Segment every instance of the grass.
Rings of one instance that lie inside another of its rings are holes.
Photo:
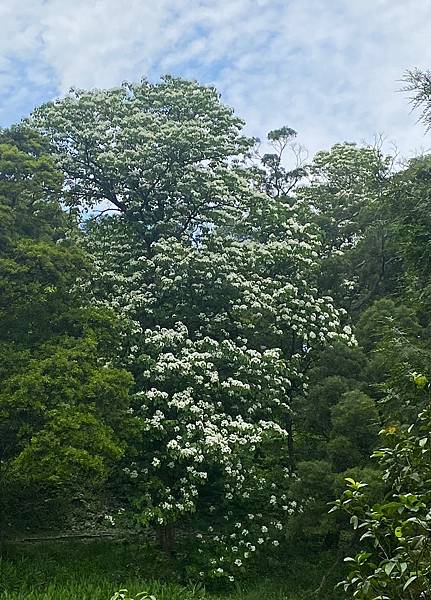
[[[157,600],[242,600],[311,600],[311,590],[316,588],[322,575],[329,567],[333,559],[332,555],[326,554],[306,559],[298,557],[286,559],[286,564],[270,574],[256,574],[249,580],[229,591],[219,592],[207,591],[200,586],[182,585],[174,565],[163,559],[150,548],[135,545],[107,542],[70,544],[57,542],[48,544],[15,545],[7,548],[0,560],[0,600],[109,600],[115,591],[126,587],[132,597],[139,592],[145,591],[156,596]],[[338,597],[332,592],[333,582],[329,582],[328,589],[318,600],[334,600]]]

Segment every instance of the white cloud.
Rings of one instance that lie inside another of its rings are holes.
[[[404,154],[431,145],[409,110],[406,96],[397,92],[404,71],[415,66],[431,68],[431,46],[428,39],[431,8],[430,0],[299,0],[109,0],[76,0],[72,3],[61,0],[10,0],[0,7],[3,36],[0,42],[0,83],[3,89],[4,106],[0,114],[5,119],[19,111],[28,110],[44,96],[65,92],[70,86],[89,87],[118,85],[123,79],[138,79],[142,74],[155,78],[162,73],[171,72],[217,85],[224,97],[248,123],[248,132],[262,135],[269,129],[285,124],[298,129],[301,141],[313,151],[338,141],[372,139],[374,133],[382,132],[396,141]],[[15,113],[9,107],[15,101]]]

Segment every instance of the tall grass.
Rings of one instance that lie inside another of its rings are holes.
[[[126,587],[132,597],[139,592],[146,591],[156,596],[157,600],[249,600],[311,600],[310,590],[315,589],[322,575],[329,566],[332,559],[331,555],[321,555],[317,561],[315,556],[310,561],[296,556],[288,560],[284,568],[275,570],[270,574],[256,573],[253,578],[229,591],[218,592],[205,590],[202,586],[185,585],[181,582],[175,564],[161,557],[151,547],[108,542],[98,543],[62,543],[16,545],[8,547],[0,560],[0,600],[109,600],[115,591]],[[331,600],[337,598],[330,585],[328,591],[317,600]]]

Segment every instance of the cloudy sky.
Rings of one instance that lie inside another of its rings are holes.
[[[402,74],[412,67],[431,68],[431,0],[73,0],[0,0],[0,126],[6,126],[28,114],[35,105],[65,93],[69,87],[101,87],[118,85],[122,80],[136,80],[143,76],[155,81],[161,74],[170,73],[217,85],[225,102],[233,106],[238,114],[246,120],[248,133],[262,137],[269,130],[285,124],[299,131],[299,139],[311,152],[339,141],[372,141],[376,132],[396,143],[402,154],[408,155],[431,148],[431,134],[427,135],[411,113],[406,95],[400,92]]]

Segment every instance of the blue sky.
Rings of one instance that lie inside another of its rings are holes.
[[[431,68],[431,0],[73,0],[2,0],[0,7],[2,34],[0,41],[0,126],[6,126],[28,114],[37,104],[67,92],[70,87],[106,87],[145,76],[155,80],[166,72],[216,85],[225,101],[247,122],[247,133],[263,137],[267,131],[285,124],[297,130],[299,141],[312,153],[340,141],[372,142],[376,133],[385,136],[387,150],[393,141],[404,156],[431,149],[431,135],[426,135],[423,126],[416,123],[417,115],[411,114],[406,94],[400,93],[402,74],[411,67]]]

